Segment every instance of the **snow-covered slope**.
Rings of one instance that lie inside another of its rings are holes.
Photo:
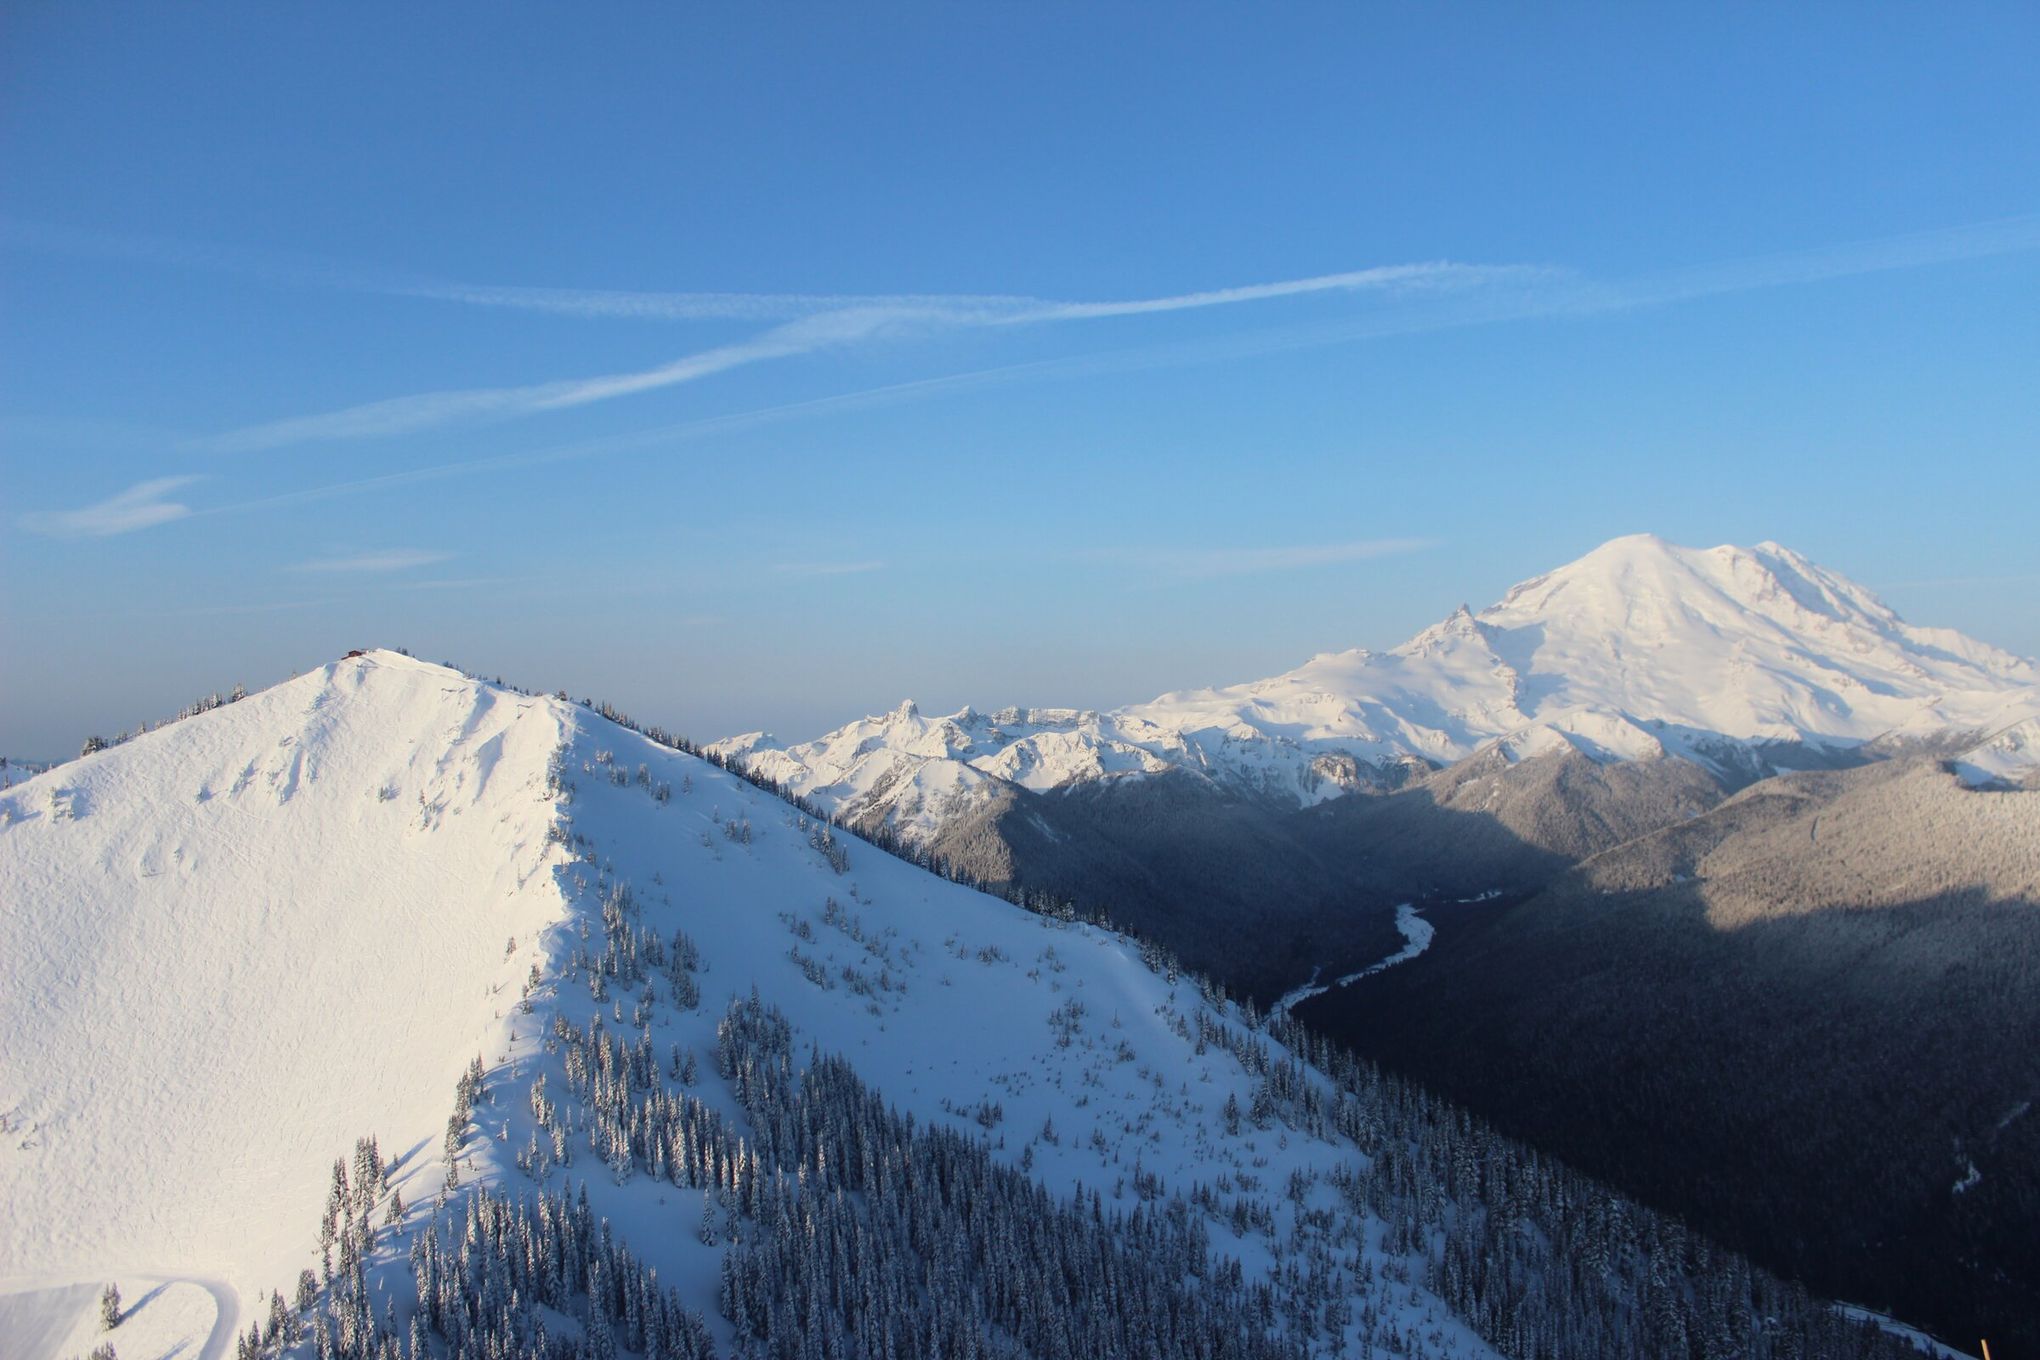
[[[0,1322],[43,1337],[53,1356],[93,1341],[96,1283],[120,1278],[130,1301],[164,1281],[183,1283],[188,1346],[216,1357],[264,1296],[315,1264],[333,1159],[374,1134],[415,1224],[445,1182],[441,1137],[462,1071],[480,1056],[494,1091],[462,1153],[462,1183],[532,1188],[518,1157],[544,1135],[527,1090],[543,1075],[556,1102],[571,1103],[555,1020],[579,1027],[598,1016],[626,1040],[700,1057],[694,1094],[733,1120],[741,1107],[715,1073],[719,1023],[734,1000],[761,996],[792,1021],[796,1054],[817,1043],[848,1058],[860,1078],[927,1125],[998,1138],[997,1154],[1062,1196],[1093,1189],[1118,1210],[1143,1202],[1142,1176],[1182,1189],[1235,1182],[1281,1188],[1295,1172],[1316,1187],[1292,1203],[1271,1192],[1269,1231],[1217,1226],[1218,1246],[1260,1279],[1341,1200],[1324,1175],[1357,1156],[1348,1139],[1268,1124],[1225,1135],[1220,1107],[1254,1105],[1264,1080],[1202,1033],[1250,1033],[1206,1003],[1193,983],[1158,977],[1119,936],[1030,915],[853,841],[829,839],[774,796],[561,700],[512,693],[388,652],[373,651],[19,784],[0,803],[0,1093],[8,1134],[0,1165]],[[589,1184],[599,1212],[701,1312],[716,1320],[720,1247],[700,1240],[703,1192],[601,1164],[578,1123],[550,1186]],[[1342,1286],[1439,1356],[1490,1353],[1431,1295],[1372,1275],[1392,1257],[1372,1247],[1367,1281],[1346,1273]],[[679,981],[592,983],[605,935],[624,920],[665,942],[683,928],[697,949],[694,1004],[677,1004]],[[133,1327],[171,1306],[152,1294]]]
[[[2013,721],[1993,726],[1982,739],[1961,750],[1953,764],[1967,782],[1979,784],[1991,783],[2040,788],[2040,712],[2032,705],[2019,705],[2010,710]],[[2033,712],[2033,716],[2017,717],[2021,712]]]
[[[1464,608],[1393,650],[1327,653],[1280,677],[1226,688],[1184,691],[1109,712],[1023,710],[928,719],[909,706],[795,746],[755,733],[719,744],[754,769],[853,818],[880,816],[911,837],[927,839],[946,805],[996,778],[1039,791],[1105,778],[1180,769],[1288,805],[1309,805],[1356,789],[1400,785],[1413,770],[1452,764],[1493,743],[1513,758],[1571,747],[1599,760],[1684,756],[1735,778],[1832,759],[1879,738],[1979,742],[1978,774],[2015,779],[2040,759],[2030,724],[2040,716],[2040,671],[2031,663],[1950,630],[1911,626],[1865,589],[1777,544],[1696,550],[1643,534],[1614,540],[1569,565],[1518,585],[1478,615]]]
[[[550,867],[547,759],[572,729],[566,706],[492,689],[390,652],[324,667],[255,696],[64,765],[0,794],[0,1205],[0,1278],[58,1283],[120,1272],[222,1282],[224,1298],[288,1280],[304,1258],[333,1157],[371,1129],[417,1142],[443,1122],[453,1081],[497,1028],[504,995],[540,955],[539,935],[565,913]]]

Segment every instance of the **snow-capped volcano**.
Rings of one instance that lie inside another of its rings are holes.
[[[2040,672],[2033,663],[1949,630],[1911,626],[1864,588],[1776,543],[1691,550],[1647,534],[1616,539],[1564,567],[1519,584],[1478,614],[1464,607],[1392,650],[1328,652],[1281,676],[1238,686],[1168,693],[1151,702],[1103,712],[1031,710],[925,718],[909,705],[795,746],[755,733],[721,743],[760,772],[852,815],[879,811],[905,832],[926,834],[953,800],[998,779],[1040,792],[1104,778],[1182,769],[1288,805],[1309,805],[1356,789],[1397,785],[1412,771],[1454,763],[1493,743],[1514,758],[1572,747],[1598,761],[1681,756],[1736,778],[1840,758],[1873,741],[1961,739],[1996,753],[1977,766],[1991,775],[2017,772],[2034,745],[2005,736],[2040,712]]]
[[[1386,654],[1359,650],[1318,657],[1284,676],[1240,687],[1169,695],[1135,710],[1153,723],[1196,732],[1238,722],[1271,739],[1336,745],[1366,761],[1409,754],[1448,764],[1497,739],[1519,755],[1568,743],[1597,758],[1638,758],[1668,753],[1718,761],[1732,747],[1805,743],[1837,751],[1892,734],[1995,730],[2035,701],[2040,675],[2033,664],[1950,630],[1909,626],[1867,590],[1775,543],[1693,550],[1639,534],[1613,541],[1565,567],[1518,585],[1478,615],[1462,609]]]

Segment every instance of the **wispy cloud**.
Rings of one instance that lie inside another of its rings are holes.
[[[1565,290],[1560,299],[1567,310],[1628,309],[1775,287],[1799,286],[1837,279],[2022,253],[2040,249],[2040,216],[2027,216],[1828,245],[1807,250],[1749,257],[1686,268],[1630,280],[1605,283],[1579,282]]]
[[[700,350],[651,369],[514,386],[428,392],[256,425],[194,442],[193,448],[218,453],[252,452],[311,442],[382,437],[477,420],[498,420],[585,405],[688,383],[741,367],[892,337],[960,328],[1051,324],[1245,305],[1313,294],[1372,292],[1450,297],[1460,305],[1429,313],[1372,314],[1205,344],[1221,353],[1293,348],[1376,335],[1545,316],[1586,315],[2040,249],[2040,217],[2028,217],[1726,262],[1626,280],[1594,281],[1550,267],[1423,262],[1148,298],[1111,301],[1054,301],[1002,295],[847,297],[824,295],[660,294],[430,285],[401,290],[422,296],[609,315],[661,314],[688,318],[797,315],[747,340]]]
[[[1148,299],[1107,302],[1065,302],[1003,297],[951,296],[804,300],[830,308],[777,325],[750,339],[694,352],[650,369],[505,387],[457,389],[417,394],[255,425],[193,442],[192,448],[215,453],[259,452],[304,443],[392,436],[462,422],[503,419],[575,407],[688,383],[740,367],[880,339],[967,327],[1052,323],[1235,305],[1312,293],[1463,288],[1510,279],[1543,277],[1542,271],[1433,262]],[[664,295],[576,294],[542,289],[546,296],[592,302],[639,297],[650,305],[688,305],[708,299],[716,306],[734,306],[742,295]],[[789,298],[755,297],[760,306],[785,303]],[[530,290],[494,290],[520,296]]]
[[[1203,579],[1285,571],[1352,563],[1413,552],[1436,546],[1436,540],[1423,538],[1384,538],[1320,544],[1255,547],[1171,547],[1127,546],[1096,549],[1083,555],[1096,560],[1115,562],[1181,579]]]
[[[73,510],[34,512],[20,516],[19,524],[31,532],[54,537],[102,537],[122,534],[178,520],[193,513],[187,505],[165,499],[172,493],[200,479],[194,476],[169,476],[143,481],[103,501]]]
[[[799,352],[796,348],[767,337],[763,340],[711,349],[643,372],[514,387],[448,390],[373,402],[333,411],[264,423],[194,442],[198,449],[218,453],[256,452],[304,443],[393,436],[467,420],[496,419],[576,406],[612,397],[685,382],[763,359]]]
[[[784,320],[841,310],[967,311],[987,314],[1012,313],[1044,305],[1039,299],[989,295],[861,295],[785,293],[674,292],[457,284],[424,284],[391,291],[417,298],[589,318],[671,321],[728,320],[763,321]]]
[[[393,549],[358,553],[311,560],[293,565],[290,570],[309,573],[358,575],[399,572],[448,561],[454,555],[446,551],[422,549]]]
[[[1162,313],[1253,302],[1317,293],[1465,286],[1499,280],[1523,281],[1551,271],[1523,266],[1480,266],[1433,262],[1382,267],[1290,280],[1141,299],[1077,301],[1004,294],[919,294],[871,295],[656,292],[452,284],[421,285],[401,290],[408,296],[589,317],[677,320],[771,320],[845,311],[889,311],[961,325],[1010,325]]]
[[[756,362],[789,357],[949,320],[946,314],[882,307],[825,313],[774,327],[754,339],[697,352],[648,370],[509,387],[440,391],[375,402],[324,413],[261,424],[194,442],[194,448],[217,453],[255,452],[302,443],[397,435],[463,421],[506,418],[569,408],[686,383]]]
[[[1220,362],[1267,353],[1482,325],[1640,309],[1711,296],[2040,250],[2040,215],[1707,265],[1618,281],[1594,281],[1558,269],[1440,263],[1392,266],[1281,282],[1117,302],[1058,302],[1004,295],[651,294],[549,289],[495,289],[397,280],[331,265],[298,266],[271,261],[244,271],[301,283],[587,314],[740,319],[797,318],[749,340],[704,350],[650,370],[512,387],[428,393],[252,427],[196,442],[199,448],[220,451],[274,448],[308,440],[362,437],[567,407],[695,380],[744,365],[874,338],[965,325],[990,326],[1193,309],[1342,289],[1425,295],[1424,305],[1115,350],[1097,351],[952,373],[516,453],[416,467],[192,511],[162,498],[192,478],[161,478],[83,510],[23,516],[24,527],[51,534],[120,533],[196,513],[223,514],[273,508],[487,471],[665,448],[676,442],[767,423],[923,399],[1001,384]],[[197,259],[156,242],[127,252],[139,257],[216,268],[235,267],[216,253]],[[0,221],[0,240],[21,243],[18,225]]]
[[[104,231],[0,216],[0,246],[30,249],[43,253],[171,268],[249,280],[267,286],[425,300],[595,319],[776,321],[853,308],[944,306],[1010,311],[1042,305],[1041,300],[1023,297],[951,295],[663,291],[528,286],[452,281],[305,253],[219,245],[143,234]]]
[[[877,560],[813,562],[779,562],[773,564],[772,570],[779,575],[797,577],[830,577],[870,573],[884,569],[885,562]]]
[[[1072,301],[1013,294],[967,294],[678,291],[554,287],[445,281],[301,253],[226,247],[159,237],[67,227],[0,217],[0,243],[62,254],[127,261],[243,277],[270,285],[371,294],[600,319],[783,321],[842,311],[881,311],[947,318],[959,324],[1001,324],[1123,316],[1243,303],[1319,292],[1463,285],[1502,276],[1520,277],[1546,271],[1515,266],[1485,267],[1439,262],[1399,265],[1144,299]]]
[[[1495,283],[1524,284],[1558,276],[1559,271],[1533,266],[1474,266],[1441,261],[1380,267],[1256,285],[1241,286],[1147,299],[1098,302],[1043,302],[999,320],[1008,323],[1088,319],[1175,312],[1256,302],[1318,293],[1462,288]]]

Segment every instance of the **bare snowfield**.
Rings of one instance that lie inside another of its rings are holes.
[[[66,765],[8,791],[0,837],[0,1115],[7,1131],[0,1157],[0,1283],[149,1274],[219,1281],[242,1296],[288,1283],[307,1256],[332,1159],[372,1129],[426,1143],[445,1118],[455,1077],[497,1026],[501,990],[538,958],[538,933],[562,919],[563,905],[546,863],[545,762],[567,730],[558,706],[490,689],[391,653],[329,666],[243,701]]]

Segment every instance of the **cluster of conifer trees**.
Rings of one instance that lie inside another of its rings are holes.
[[[798,1069],[786,1019],[756,995],[734,1002],[718,1027],[716,1067],[744,1108],[749,1136],[690,1094],[667,1091],[647,1035],[628,1043],[600,1021],[554,1027],[591,1144],[619,1177],[648,1174],[704,1192],[703,1237],[726,1238],[719,1308],[737,1330],[739,1356],[813,1360],[954,1356],[1267,1357],[1313,1354],[1358,1322],[1362,1344],[1392,1355],[1427,1350],[1390,1306],[1397,1270],[1363,1265],[1348,1288],[1324,1245],[1281,1262],[1272,1280],[1246,1282],[1237,1263],[1214,1252],[1202,1206],[1175,1196],[1122,1213],[1094,1193],[1065,1202],[994,1156],[988,1143],[893,1111],[841,1058],[810,1054]],[[1255,1115],[1297,1128],[1323,1122],[1359,1143],[1370,1159],[1337,1177],[1355,1230],[1321,1240],[1353,1244],[1368,1213],[1383,1221],[1388,1251],[1420,1261],[1424,1281],[1507,1356],[1531,1358],[1619,1354],[1701,1360],[1898,1356],[1913,1352],[1517,1145],[1415,1089],[1312,1043],[1315,1070],[1271,1045],[1308,1042],[1290,1026],[1264,1034],[1203,1020],[1198,1038],[1225,1045],[1261,1077]],[[349,1230],[312,1331],[320,1360],[396,1360],[444,1352],[462,1360],[528,1355],[609,1360],[619,1349],[656,1357],[709,1355],[709,1333],[580,1202],[477,1193],[416,1236],[410,1254],[420,1305],[407,1328],[372,1313],[363,1266],[380,1169],[358,1152],[353,1191],[337,1165],[334,1205]],[[548,1333],[538,1303],[578,1321]]]
[[[132,732],[123,731],[110,738],[94,735],[85,738],[81,747],[80,756],[89,755],[127,742],[137,736],[160,729],[173,723],[211,711],[247,697],[245,689],[237,684],[225,695],[216,692],[202,697],[187,705],[171,718],[155,722],[141,721]]]
[[[1204,1219],[1179,1198],[1166,1209],[1108,1210],[1099,1194],[1062,1203],[1026,1175],[994,1159],[987,1143],[945,1127],[924,1126],[886,1105],[841,1058],[812,1054],[797,1072],[786,1020],[754,995],[734,1003],[719,1029],[718,1062],[736,1091],[756,1137],[757,1158],[771,1174],[758,1180],[741,1235],[724,1257],[720,1307],[757,1354],[793,1357],[1025,1356],[1141,1360],[1298,1356],[1305,1350],[1275,1327],[1275,1294],[1266,1283],[1246,1284],[1236,1263],[1214,1257]]]
[[[1678,1219],[1649,1210],[1521,1143],[1506,1139],[1476,1116],[1349,1054],[1286,1018],[1267,1027],[1272,1037],[1331,1078],[1339,1091],[1330,1111],[1336,1128],[1367,1153],[1371,1164],[1348,1178],[1348,1199],[1384,1220],[1391,1249],[1421,1251],[1425,1283],[1504,1355],[1529,1360],[1595,1355],[1663,1356],[1676,1360],[1816,1360],[1822,1357],[1917,1356],[1911,1345],[1856,1320],[1688,1230]]]

